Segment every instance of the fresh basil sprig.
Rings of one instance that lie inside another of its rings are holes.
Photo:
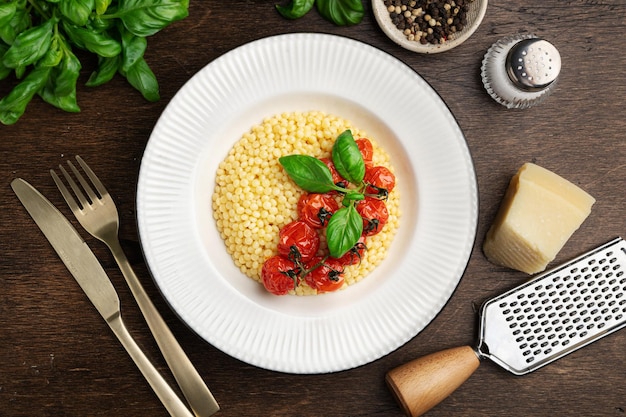
[[[364,15],[364,8],[361,0],[292,0],[287,6],[276,5],[278,12],[284,17],[290,19],[296,19],[302,17],[312,9],[315,4],[318,11],[323,18],[337,25],[342,26],[354,25],[360,23]]]
[[[315,0],[293,0],[286,6],[276,5],[277,11],[284,17],[288,19],[297,19],[303,16],[311,10],[314,6]]]
[[[63,110],[73,112],[80,111],[76,98],[76,86],[81,64],[71,48],[79,48],[95,54],[98,59],[98,65],[85,85],[96,86],[106,83],[119,73],[150,102],[160,99],[158,84],[155,75],[144,58],[147,42],[146,38],[188,15],[189,0],[0,0],[0,80],[6,79],[12,72],[19,81],[8,94],[0,99],[0,122],[4,124],[15,124],[23,114],[28,103],[37,94],[45,101]]]
[[[320,14],[326,19],[340,26],[345,26],[358,24],[362,19],[364,15],[364,8],[361,0],[317,0],[316,6]]]
[[[363,182],[365,166],[362,156],[350,130],[347,130],[340,134],[333,145],[332,152],[333,163],[342,177],[353,184],[352,188],[341,187],[333,183],[332,173],[326,164],[317,158],[307,155],[290,155],[279,158],[279,162],[289,176],[299,187],[308,192],[317,193],[326,193],[334,190],[343,194],[343,207],[334,213],[328,222],[326,235],[330,256],[337,258],[341,257],[356,244],[363,231],[363,221],[355,206],[357,202],[364,199],[364,190],[366,186]]]

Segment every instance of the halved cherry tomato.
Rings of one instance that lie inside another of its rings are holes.
[[[333,180],[333,183],[338,186],[344,188],[348,186],[349,182],[342,177],[341,176],[336,169],[334,165],[334,164],[330,158],[320,158],[321,161],[325,163],[331,172]]]
[[[389,214],[388,210],[384,201],[375,198],[367,197],[365,199],[358,202],[356,206],[356,209],[363,219],[363,235],[368,236],[374,235],[380,232],[388,220]]]
[[[312,270],[305,276],[305,281],[310,287],[315,289],[319,292],[330,292],[341,288],[344,282],[344,267],[337,259],[331,258],[327,258],[323,263]],[[324,258],[316,257],[307,264],[307,268],[311,268],[321,262]]]
[[[373,150],[373,146],[370,140],[366,138],[360,138],[355,140],[356,143],[362,155],[365,165],[371,165],[374,151]]]
[[[299,220],[303,221],[313,228],[320,229],[325,227],[333,214],[339,209],[339,204],[331,194],[306,193],[301,196],[298,202],[297,208],[299,217]]]
[[[277,255],[267,259],[264,263],[261,272],[261,276],[264,287],[271,293],[277,295],[284,295],[288,293],[288,291],[295,289],[298,283],[298,277],[300,270],[298,266],[292,261],[282,256]]]
[[[354,246],[343,255],[342,257],[338,258],[339,262],[343,265],[349,266],[358,264],[361,260],[364,253],[367,248],[365,242],[365,236],[362,235]]]
[[[284,226],[279,232],[278,254],[283,256],[295,262],[301,261],[306,262],[316,255],[320,245],[320,238],[317,232],[305,222],[301,221],[294,221]]]
[[[386,198],[390,192],[395,188],[395,175],[387,168],[383,166],[375,166],[367,168],[365,174],[363,181],[369,185],[366,190],[366,193],[379,195],[381,197]]]

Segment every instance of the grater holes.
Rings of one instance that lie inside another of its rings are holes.
[[[548,355],[567,346],[575,345],[584,338],[592,336],[626,317],[626,274],[618,258],[609,253],[600,253],[596,259],[592,258],[563,271],[558,271],[525,289],[512,294],[500,305],[508,323],[515,335],[515,342],[529,363],[543,359],[543,355]]]

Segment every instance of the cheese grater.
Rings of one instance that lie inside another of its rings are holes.
[[[490,359],[516,375],[522,375],[541,367],[626,326],[626,243],[621,237],[612,241],[503,294],[486,302],[482,307],[477,355]]]
[[[515,375],[525,375],[626,326],[626,242],[621,238],[617,238],[562,265],[552,269],[509,291],[484,303],[480,310],[479,339],[475,349],[468,346],[445,350],[414,360],[387,373],[387,383],[407,414],[411,416],[420,415],[444,399],[463,383],[478,367],[480,359],[488,358]]]

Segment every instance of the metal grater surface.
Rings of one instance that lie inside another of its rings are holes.
[[[489,358],[516,375],[523,375],[566,355],[604,336],[620,329],[626,325],[626,243],[622,238],[617,238],[567,263],[540,275],[510,291],[485,303],[482,308],[477,352],[479,356]]]

